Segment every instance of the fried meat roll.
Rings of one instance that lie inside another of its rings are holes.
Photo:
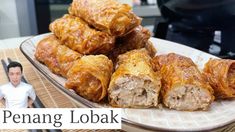
[[[210,59],[205,65],[204,69],[203,71],[215,92],[215,97],[218,98],[234,98],[235,96],[235,60],[223,59]]]
[[[152,68],[151,65],[150,61],[151,57],[150,57],[145,49],[140,49],[138,50],[133,50],[121,55],[119,55],[118,60],[117,67],[116,71],[112,75],[108,91],[109,101],[110,104],[115,107],[124,107],[139,108],[156,107],[158,104],[158,98],[161,86],[161,83],[159,74],[155,73]]]
[[[157,51],[154,46],[152,42],[150,41],[148,41],[145,46],[145,48],[148,52],[148,54],[152,57],[154,57],[156,55]]]
[[[141,19],[134,14],[131,10],[131,8],[129,5],[120,3],[115,0],[73,0],[73,1],[69,9],[70,14],[81,18],[97,29],[108,33],[115,36],[120,36],[124,35],[129,32],[137,26],[140,25]]]
[[[141,26],[137,26],[133,31],[122,37],[120,37],[116,39],[116,43],[114,49],[110,52],[108,56],[114,61],[112,62],[116,62],[116,58],[119,57],[117,56],[131,50],[143,48],[147,47],[145,48],[152,51],[150,51],[151,53],[149,54],[153,54],[155,48],[153,47],[151,47],[151,42],[147,40],[149,39],[151,35],[148,29],[145,28]]]
[[[45,64],[51,71],[55,73],[63,76],[66,77],[68,71],[72,66],[75,60],[78,60],[82,55],[77,52],[74,51],[63,45],[61,45],[61,41],[58,40],[54,35],[50,35],[39,42],[36,48],[35,56],[37,60]]]
[[[160,70],[160,72],[162,76],[162,84],[163,86],[161,90],[161,95],[164,105],[172,109],[181,110],[191,111],[198,110],[206,110],[210,105],[214,99],[213,92],[213,90],[209,84],[200,72],[196,65],[194,63],[191,59],[183,56],[172,53],[166,55],[162,55],[154,57],[152,62],[155,66],[155,70]]]
[[[146,42],[147,42],[151,35],[150,31],[149,30],[145,28],[140,25],[141,26],[136,27],[133,31],[122,37],[117,38],[116,44],[117,44],[120,49],[127,51],[135,49],[139,49],[145,47]]]
[[[111,36],[104,32],[98,31],[89,27],[86,22],[85,22],[81,19],[80,18],[68,15],[64,15],[63,17],[56,20],[50,24],[50,29],[62,42],[64,44],[70,48],[82,54],[98,54],[103,53],[101,54],[107,53],[113,49],[114,45],[115,38]]]
[[[72,89],[78,94],[89,100],[96,102],[98,102],[102,100],[107,94],[108,85],[112,74],[113,66],[112,61],[108,59],[109,58],[103,55],[87,55],[89,56],[84,56],[79,60],[75,62],[75,63],[69,71],[67,75],[68,75],[67,79],[68,79],[65,85],[65,87]]]

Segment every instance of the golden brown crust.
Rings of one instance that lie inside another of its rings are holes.
[[[152,57],[154,57],[156,55],[157,51],[154,46],[152,42],[150,41],[148,41],[145,46],[145,48],[148,52],[148,54]]]
[[[83,56],[80,60],[76,61],[72,68],[69,71],[67,75],[68,75],[68,79],[65,86],[68,88],[74,89],[78,94],[84,97],[89,100],[91,100],[95,102],[98,102],[102,100],[107,94],[108,85],[109,83],[113,68],[113,64],[112,63],[106,56],[102,55],[95,55],[97,56],[91,55],[87,55],[89,56]]]
[[[223,59],[210,59],[205,65],[205,66],[203,71],[214,90],[216,98],[234,98],[235,96],[235,60]]]
[[[122,37],[117,38],[116,43],[118,46],[120,48],[126,51],[132,50],[135,49],[139,49],[145,47],[146,42],[147,42],[151,35],[150,31],[149,30],[145,28],[140,25],[141,26],[136,27],[133,31]],[[123,51],[121,54],[124,53]]]
[[[148,54],[148,52],[144,49],[141,49],[137,50],[133,50],[126,53],[118,56],[118,60],[116,68],[116,70],[113,74],[111,78],[111,79],[108,91],[110,95],[113,90],[114,90],[116,83],[117,79],[123,77],[128,76],[136,78],[145,79],[149,80],[156,86],[155,89],[152,89],[157,92],[156,96],[158,97],[158,94],[160,90],[161,85],[160,78],[161,78],[160,75],[153,71],[152,67],[150,62],[151,58]],[[123,107],[116,104],[116,103],[113,99],[109,97],[110,104],[115,107]],[[157,101],[156,104],[158,103]]]
[[[81,19],[80,18],[69,15],[64,15],[63,17],[56,20],[50,24],[50,30],[61,40],[63,44],[76,51],[77,51],[82,54],[94,54],[107,53],[111,51],[114,46],[114,44],[115,38],[111,36],[106,33],[100,31],[96,31],[96,30],[89,27],[88,24]]]
[[[114,61],[112,62],[116,62],[118,55],[125,53],[128,51],[136,49],[145,48],[149,51],[149,54],[154,54],[153,52],[157,51],[155,49],[151,43],[151,42],[147,40],[150,38],[150,34],[149,30],[141,26],[137,26],[133,31],[122,37],[117,38],[116,41],[114,49],[110,52],[108,56]]]
[[[176,53],[169,53],[171,54],[164,55],[160,55],[153,58],[152,63],[154,67],[153,67],[155,71],[160,71],[162,76],[162,82],[163,88],[162,86],[161,94],[163,101],[164,105],[165,103],[164,101],[170,92],[170,91],[179,86],[187,85],[191,85],[199,87],[207,90],[209,94],[212,98],[210,102],[214,100],[213,94],[213,90],[209,84],[210,83],[207,83],[205,79],[197,67],[191,59],[187,57],[175,54]]]
[[[54,35],[50,35],[39,42],[36,48],[35,56],[37,60],[47,65],[50,70],[55,73],[63,76],[66,77],[68,71],[72,66],[75,60],[79,59],[82,55],[74,51],[63,45],[61,45],[61,41],[58,40]]]
[[[115,0],[73,0],[73,1],[69,9],[70,14],[81,18],[97,29],[108,33],[115,36],[120,36],[124,35],[132,30],[137,26],[140,24],[141,20],[135,14],[131,12],[131,8],[129,5],[125,4],[121,4]]]

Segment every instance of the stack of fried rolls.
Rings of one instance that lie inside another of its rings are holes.
[[[73,0],[69,9],[69,14],[66,14],[62,17],[57,19],[50,24],[49,28],[53,35],[50,35],[39,42],[36,49],[35,56],[37,60],[45,64],[50,70],[56,74],[61,75],[67,79],[65,87],[72,89],[78,94],[87,99],[96,102],[102,101],[107,95],[109,86],[113,87],[116,82],[115,79],[111,85],[109,85],[111,76],[113,72],[113,63],[117,63],[116,67],[119,67],[114,77],[127,79],[125,87],[133,84],[133,89],[137,81],[140,81],[140,86],[132,90],[138,95],[133,95],[132,101],[134,102],[127,104],[123,104],[119,101],[115,102],[116,98],[115,99],[110,96],[113,105],[120,107],[156,107],[158,103],[158,96],[161,85],[160,78],[152,69],[150,61],[151,57],[156,54],[156,50],[153,45],[149,40],[151,33],[145,28],[140,25],[141,19],[132,12],[129,5],[120,3],[115,0]],[[124,63],[124,58],[129,58],[126,56],[130,56],[130,61]],[[122,73],[120,69],[125,69],[129,71]],[[113,88],[110,88],[110,93],[113,93]],[[123,74],[127,75],[127,78],[123,77]],[[124,97],[123,92],[120,96]],[[140,79],[143,75],[144,79]]]

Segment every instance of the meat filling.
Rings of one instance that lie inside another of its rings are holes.
[[[211,100],[212,100],[210,95],[207,90],[206,90],[202,88],[196,87],[192,85],[184,85],[186,86],[182,86],[175,88],[169,92],[164,103],[164,104],[170,108],[172,108],[178,110],[190,110],[188,111],[203,109],[201,110],[206,110],[209,105]]]
[[[146,107],[157,106],[158,102],[158,97],[159,89],[156,88],[160,88],[160,83],[157,87],[151,80],[143,78],[140,78],[132,76],[125,76],[116,80],[115,85],[115,86],[112,91],[110,96],[113,100],[118,106],[127,107]]]

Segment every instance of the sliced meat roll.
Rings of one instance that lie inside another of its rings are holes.
[[[138,49],[140,50],[133,50],[119,56],[116,70],[113,74],[111,78],[111,80],[108,91],[109,95],[109,102],[112,106],[117,107],[128,107],[135,108],[156,107],[158,104],[158,97],[161,86],[160,78],[158,74],[155,73],[152,68],[150,62],[151,57],[148,55],[147,51],[143,49]]]
[[[45,64],[51,71],[55,73],[63,76],[66,77],[67,75],[68,70],[71,68],[74,62],[75,61],[82,57],[82,55],[77,52],[74,51],[63,45],[61,45],[61,41],[57,39],[54,35],[50,35],[42,40],[38,43],[36,48],[35,55],[36,59],[41,62]]]
[[[214,89],[216,98],[234,98],[235,96],[235,60],[223,59],[210,59],[205,65],[204,69],[204,73],[208,79],[209,82],[213,89]]]
[[[155,70],[160,70],[162,77],[162,82],[163,88],[162,86],[161,94],[162,100],[165,106],[170,108],[171,109],[190,111],[199,110],[204,110],[208,109],[208,108],[214,99],[213,92],[213,90],[210,85],[206,81],[206,80],[202,75],[197,67],[190,58],[189,58],[179,55],[173,53],[169,53],[171,54],[157,56],[153,58],[153,62]]]
[[[115,36],[120,36],[124,35],[132,30],[139,25],[141,21],[139,17],[138,17],[131,11],[131,7],[129,5],[120,3],[115,0],[73,0],[73,1],[69,9],[70,14],[81,18],[91,25],[97,29],[108,33]]]
[[[112,74],[113,66],[112,61],[108,59],[109,58],[103,55],[89,55],[87,56],[83,56],[80,60],[76,61],[72,68],[69,71],[67,75],[67,79],[68,79],[65,85],[65,87],[72,89],[78,94],[89,100],[96,102],[98,102],[102,100],[107,94],[108,85]]]
[[[63,44],[76,51],[82,54],[95,54],[106,53],[110,52],[113,48],[114,46],[115,38],[107,33],[99,31],[96,30],[89,27],[88,24],[81,19],[80,18],[69,15],[64,15],[63,17],[56,20],[50,24],[50,30],[61,40]]]

